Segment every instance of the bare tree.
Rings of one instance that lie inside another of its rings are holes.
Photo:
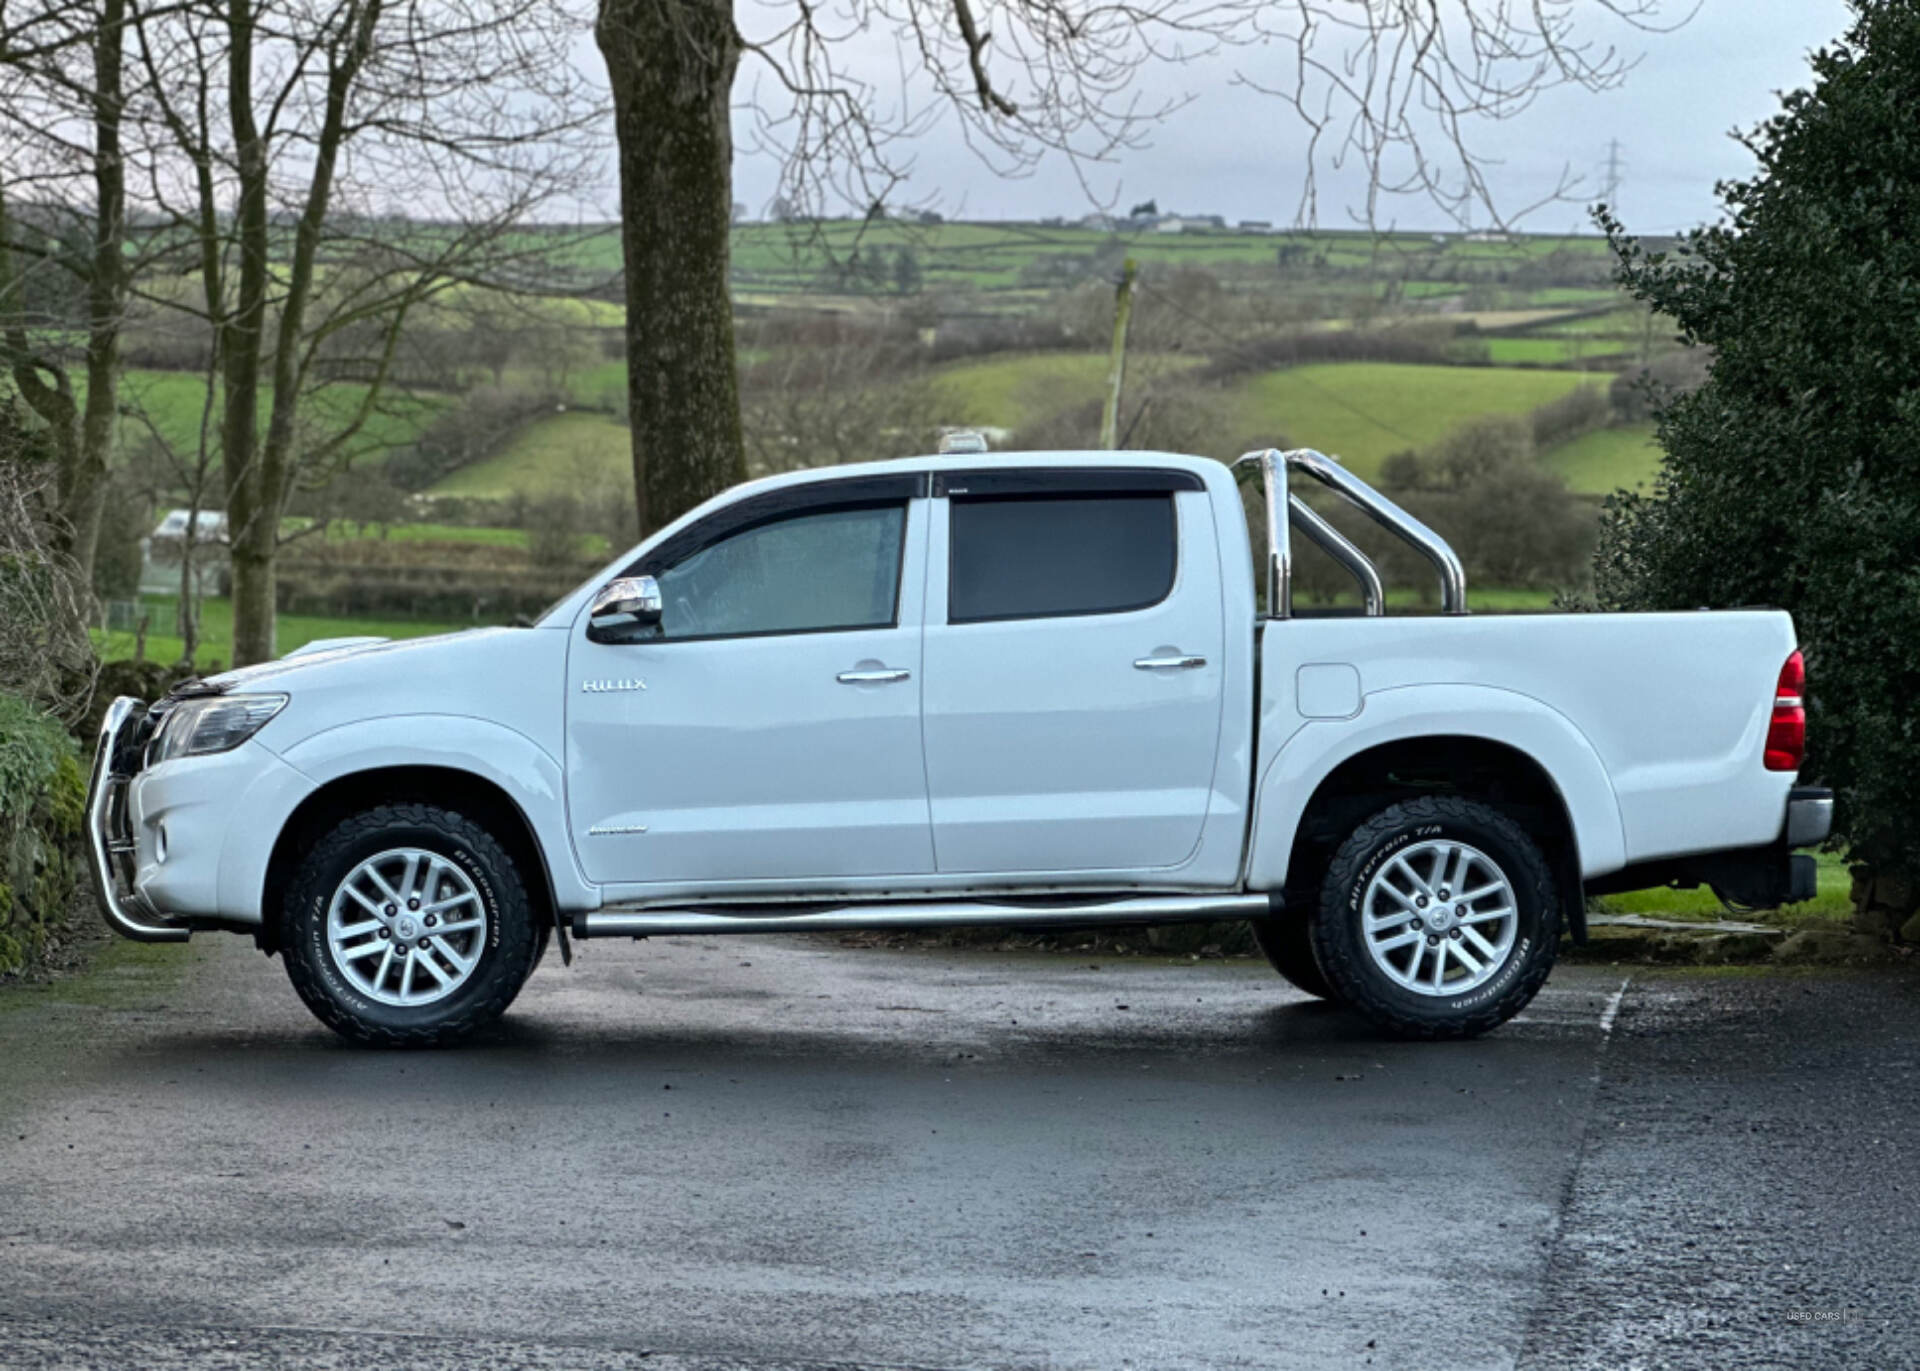
[[[1612,44],[1583,35],[1581,26],[1610,20],[1630,31],[1659,34],[1690,20],[1701,0],[1304,0],[1259,7],[1257,49],[1281,54],[1274,71],[1252,62],[1237,75],[1242,84],[1280,97],[1311,132],[1299,216],[1310,223],[1317,215],[1319,169],[1355,162],[1364,173],[1368,196],[1357,217],[1368,225],[1376,224],[1384,196],[1423,195],[1465,228],[1479,220],[1499,227],[1574,190],[1578,178],[1566,168],[1555,187],[1534,204],[1515,206],[1497,200],[1475,148],[1476,128],[1522,114],[1545,90],[1570,85],[1597,92],[1619,86],[1637,60]]]
[[[0,402],[0,625],[0,687],[28,698],[72,724],[88,711],[96,662],[86,626],[86,585],[73,558],[49,536],[50,464],[35,448],[46,441],[43,433],[28,433],[13,405]]]
[[[810,466],[863,461],[934,442],[942,417],[941,400],[927,376],[897,366],[901,350],[896,341],[839,341],[805,348],[780,350],[771,359],[747,370],[742,377],[743,426],[753,475],[763,475]]]
[[[124,143],[126,0],[42,0],[26,5],[0,3],[0,177],[0,358],[16,390],[51,433],[56,458],[57,524],[59,541],[85,577],[90,577],[115,438],[120,339],[134,270],[127,238],[126,159]],[[84,373],[83,394],[71,375],[76,360]]]
[[[784,156],[779,218],[802,216],[839,204],[871,213],[904,182],[906,143],[941,117],[957,118],[966,141],[1001,173],[1021,174],[1052,154],[1076,171],[1141,141],[1175,103],[1143,103],[1135,92],[1144,69],[1230,48],[1246,49],[1245,83],[1280,95],[1310,130],[1315,165],[1357,158],[1370,178],[1369,219],[1382,192],[1423,191],[1461,218],[1480,210],[1499,218],[1469,138],[1476,121],[1512,116],[1556,83],[1603,88],[1619,82],[1631,63],[1611,47],[1583,38],[1577,20],[1605,17],[1644,29],[1657,26],[1661,0],[847,0],[770,0],[736,7],[734,0],[600,0],[596,36],[608,66],[618,134],[635,483],[643,528],[659,527],[745,472],[727,278],[733,146],[729,115],[738,69],[751,61],[754,140]],[[894,35],[904,78],[894,98],[857,76],[850,53],[876,33]],[[1318,208],[1312,174],[1303,188],[1303,218]]]
[[[123,406],[126,417],[146,435],[143,451],[152,484],[147,493],[157,505],[168,494],[179,494],[185,498],[185,519],[179,547],[179,587],[174,624],[183,644],[181,661],[189,666],[195,662],[200,642],[201,587],[205,565],[200,550],[203,542],[225,543],[222,535],[209,540],[203,536],[203,514],[216,505],[214,480],[218,467],[216,413],[218,358],[209,352],[206,369],[206,385],[192,436],[183,443],[156,422],[142,395],[134,391]]]
[[[475,282],[514,285],[551,245],[542,234],[515,230],[579,190],[591,159],[593,99],[565,58],[578,21],[550,0],[187,0],[134,11],[134,36],[151,104],[141,113],[166,134],[168,154],[154,159],[147,191],[200,287],[196,310],[210,326],[219,374],[219,441],[233,575],[235,661],[257,661],[273,654],[276,562],[283,514],[296,490],[324,483],[351,460],[385,401],[403,328],[411,311],[444,292]]]

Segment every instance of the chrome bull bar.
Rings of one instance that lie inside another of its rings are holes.
[[[128,939],[144,942],[184,942],[191,933],[186,926],[167,923],[150,908],[134,888],[134,842],[127,792],[132,776],[115,771],[114,765],[124,733],[137,725],[146,711],[142,701],[120,696],[110,706],[103,721],[92,764],[87,804],[87,836],[95,885],[107,925]]]

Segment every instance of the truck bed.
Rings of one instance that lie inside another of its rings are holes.
[[[1261,663],[1256,834],[1289,832],[1308,799],[1302,784],[1346,756],[1423,726],[1511,745],[1536,757],[1553,777],[1578,831],[1582,874],[1590,879],[1632,864],[1678,855],[1763,844],[1776,838],[1793,773],[1765,771],[1762,755],[1778,672],[1795,645],[1791,620],[1783,612],[1760,610],[1712,613],[1575,614],[1267,620],[1260,623]],[[1252,872],[1256,886],[1270,882],[1286,855],[1256,838]]]

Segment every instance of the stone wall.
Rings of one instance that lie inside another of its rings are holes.
[[[1920,885],[1909,871],[1891,869],[1875,870],[1864,865],[1852,867],[1853,883],[1851,893],[1855,911],[1854,927],[1858,932],[1909,944],[1920,945]]]

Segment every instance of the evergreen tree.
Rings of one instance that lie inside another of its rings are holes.
[[[1648,251],[1602,210],[1624,287],[1679,325],[1684,341],[1714,350],[1709,379],[1694,393],[1663,401],[1656,414],[1664,460],[1651,496],[1617,495],[1609,502],[1596,559],[1596,590],[1604,608],[1645,609],[1777,605],[1794,613],[1811,683],[1809,775],[1837,789],[1836,830],[1871,872],[1856,893],[1871,893],[1882,929],[1910,919],[1920,867],[1920,353],[1920,49],[1920,7],[1911,0],[1862,0],[1847,36],[1813,56],[1813,87],[1784,96],[1780,112],[1745,138],[1761,165],[1753,178],[1721,185],[1725,221],[1689,235],[1673,255]]]

